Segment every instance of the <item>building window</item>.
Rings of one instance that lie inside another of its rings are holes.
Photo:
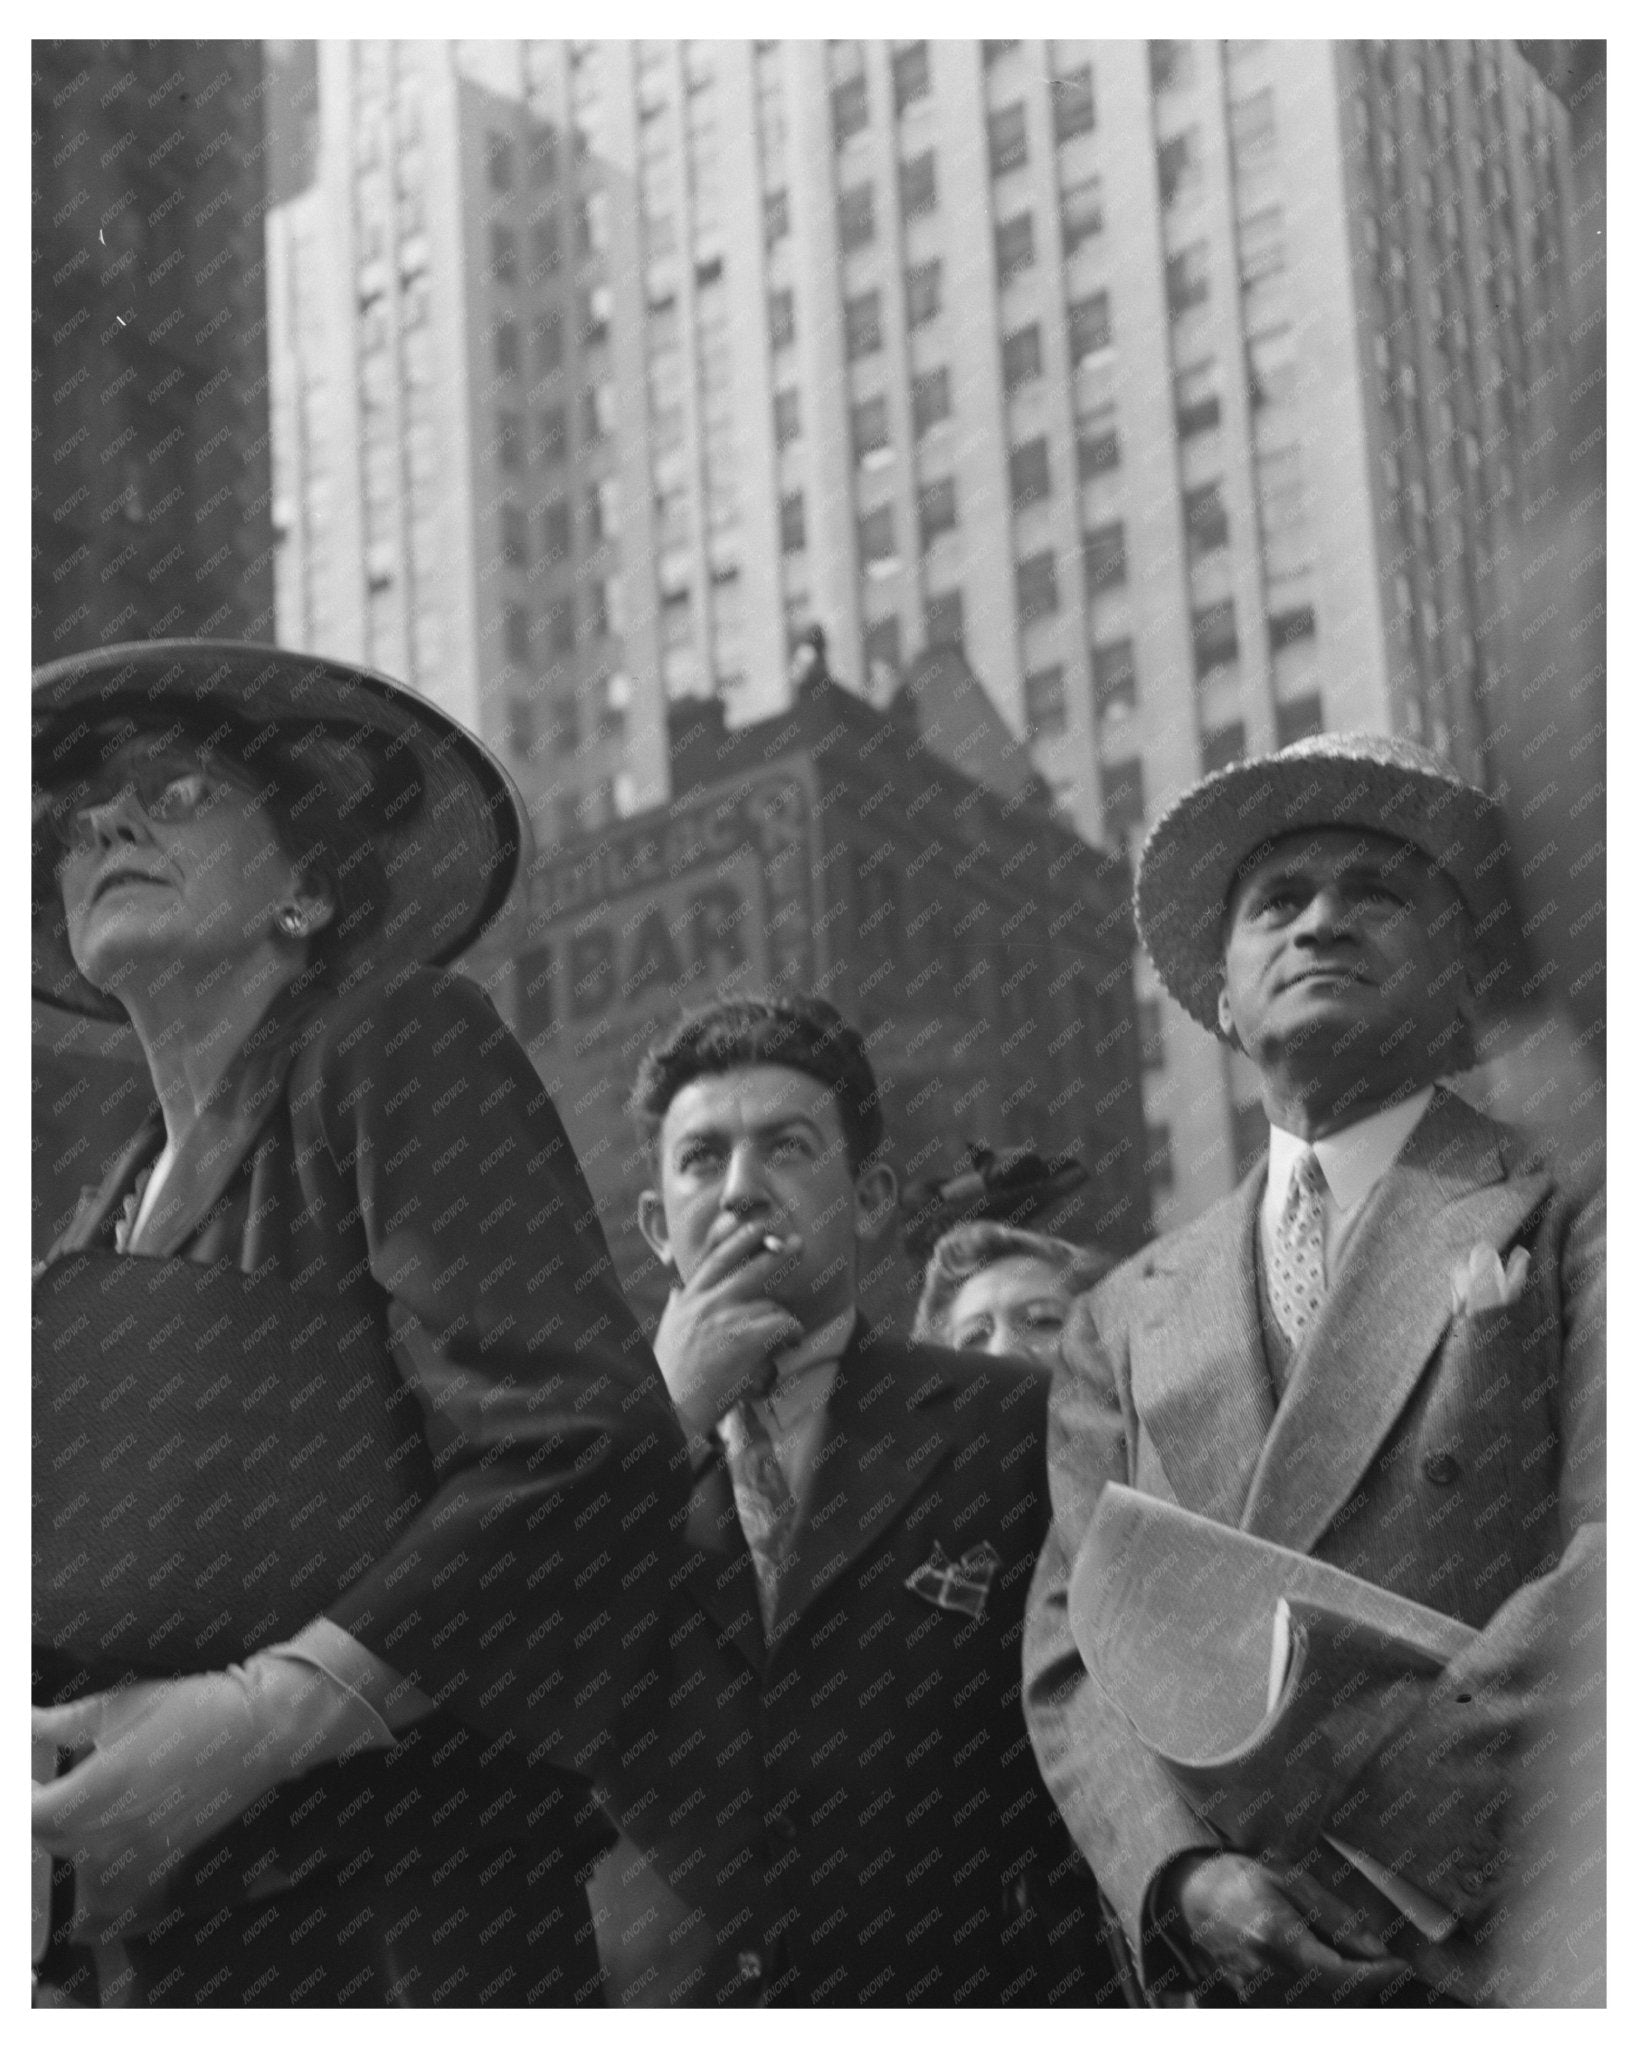
[[[1184,491],[1184,517],[1190,557],[1196,559],[1228,544],[1228,517],[1222,498],[1220,481],[1214,480]]]
[[[838,146],[868,125],[869,115],[867,80],[863,72],[832,87],[831,97],[834,135]]]
[[[763,213],[765,241],[770,245],[790,233],[789,195],[787,190],[782,188],[764,196]]]
[[[1187,82],[1187,60],[1189,47],[1186,42],[1174,40],[1150,39],[1148,55],[1151,90],[1157,94]]]
[[[545,408],[540,415],[540,445],[542,461],[550,466],[566,461],[568,450],[567,416],[565,407],[559,405]]]
[[[769,334],[771,347],[778,348],[789,346],[795,341],[794,292],[789,288],[770,293],[768,305]]]
[[[564,352],[562,319],[556,312],[540,315],[533,323],[532,334],[535,369],[537,374],[544,375],[556,371],[562,364]]]
[[[1042,373],[1041,333],[1038,325],[1033,324],[1006,337],[1003,342],[1002,353],[1003,380],[1006,391],[1011,394]]]
[[[1093,706],[1099,721],[1109,717],[1122,718],[1136,709],[1136,674],[1133,644],[1130,638],[1121,638],[1092,648]]]
[[[801,550],[806,544],[805,503],[803,494],[799,491],[782,498],[780,504],[780,539],[782,552],[791,553]]]
[[[1059,145],[1095,127],[1095,109],[1091,65],[1087,64],[1051,81],[1054,136]]]
[[[880,349],[882,345],[881,310],[881,294],[873,290],[846,301],[844,308],[846,351],[849,360],[857,360]]]
[[[874,622],[867,627],[864,638],[864,654],[867,674],[872,674],[880,665],[895,672],[901,667],[901,626],[899,618],[895,615]]]
[[[512,141],[506,137],[492,132],[487,136],[486,155],[486,169],[489,188],[498,193],[508,192],[513,188],[515,176],[515,153]]]
[[[1186,438],[1217,427],[1220,421],[1220,404],[1215,361],[1209,360],[1183,369],[1176,375],[1174,386],[1177,426],[1180,438]]]
[[[1242,284],[1247,287],[1284,270],[1286,258],[1283,209],[1277,205],[1265,208],[1250,216],[1240,226],[1240,269]]]
[[[524,470],[526,458],[522,417],[514,411],[502,410],[497,416],[496,457],[500,468],[514,474]]]
[[[959,590],[929,596],[926,605],[926,640],[929,647],[961,646],[964,634],[963,597]]]
[[[566,693],[554,699],[552,704],[553,722],[551,727],[555,750],[561,756],[569,756],[577,751],[581,742],[580,703],[573,693]]]
[[[915,436],[918,440],[935,425],[951,416],[952,410],[948,368],[939,368],[915,377],[912,382],[912,417]]]
[[[1027,163],[1028,149],[1026,110],[1022,101],[990,114],[988,124],[989,159],[992,178]]]
[[[1121,763],[1103,767],[1100,774],[1104,830],[1124,839],[1141,829],[1144,813],[1144,794],[1142,765],[1140,760],[1132,759]]]
[[[1237,159],[1243,159],[1272,149],[1275,138],[1273,87],[1266,87],[1243,101],[1229,106],[1229,130],[1231,146]]]
[[[1046,439],[1042,436],[1010,452],[1009,460],[1009,477],[1012,500],[1015,508],[1022,509],[1047,497],[1051,490],[1049,451]]]
[[[1248,337],[1247,364],[1251,402],[1254,407],[1272,406],[1287,402],[1295,393],[1296,377],[1295,343],[1289,326],[1282,326]]]
[[[530,283],[536,284],[555,274],[561,268],[562,254],[560,224],[557,216],[553,214],[533,224],[530,230],[530,248],[531,260]]]
[[[1179,196],[1198,183],[1199,171],[1196,130],[1191,128],[1160,143],[1157,159],[1158,184],[1162,205],[1167,208],[1174,204]]]
[[[1029,738],[1033,741],[1062,734],[1067,728],[1068,714],[1065,672],[1062,664],[1027,673],[1024,679],[1024,709]]]
[[[592,582],[589,593],[590,603],[588,625],[588,636],[603,639],[621,631],[621,586],[617,577],[609,577]]]
[[[892,69],[895,110],[901,113],[908,105],[926,96],[930,90],[929,45],[925,40],[912,43],[896,52],[892,60]]]
[[[557,137],[555,132],[549,129],[541,132],[532,146],[527,160],[532,184],[538,186],[547,186],[555,182],[557,175]]]
[[[1174,319],[1206,299],[1209,291],[1208,260],[1207,244],[1203,240],[1166,259],[1166,294],[1170,313]]]
[[[532,698],[513,696],[507,699],[507,748],[516,759],[529,759],[535,743],[534,706]]]
[[[491,275],[496,283],[511,285],[517,282],[519,269],[517,237],[513,229],[505,224],[493,224],[490,231]]]
[[[1323,731],[1322,703],[1319,695],[1311,695],[1285,703],[1275,703],[1275,727],[1277,744],[1282,747]]]
[[[522,365],[519,324],[511,318],[504,318],[497,323],[493,337],[494,364],[497,375],[514,376],[521,373]]]
[[[926,323],[937,315],[941,308],[942,266],[940,261],[935,260],[911,267],[907,273],[907,323],[913,328]]]
[[[1233,601],[1226,598],[1193,611],[1191,625],[1194,660],[1197,678],[1204,679],[1217,669],[1237,661],[1239,651]]]
[[[774,403],[774,420],[776,444],[780,447],[788,446],[800,437],[800,403],[798,390],[793,388],[776,393]]]
[[[512,504],[503,504],[500,508],[500,530],[503,560],[510,566],[522,568],[527,566],[529,557],[527,517],[521,508]]]
[[[1201,736],[1201,762],[1203,772],[1210,773],[1227,767],[1243,758],[1246,750],[1246,736],[1243,721],[1233,721],[1226,725]]]
[[[1301,605],[1271,615],[1268,621],[1268,633],[1271,653],[1316,636],[1316,615],[1312,605]]]
[[[1019,562],[1016,568],[1016,591],[1020,622],[1025,625],[1057,612],[1059,605],[1059,597],[1055,555],[1050,551],[1044,551]]]
[[[890,448],[890,434],[888,404],[885,395],[879,395],[854,406],[852,414],[852,427],[855,462],[865,463],[871,456]]]
[[[1147,1071],[1159,1070],[1165,1063],[1163,1011],[1160,997],[1144,997],[1137,1000],[1137,1015],[1141,1066]]]
[[[1079,480],[1084,482],[1118,467],[1120,462],[1118,430],[1101,418],[1077,424],[1077,471]]]
[[[617,477],[607,476],[595,483],[586,493],[586,517],[588,542],[595,546],[617,538],[619,531],[619,486]]]
[[[572,552],[572,525],[570,505],[566,499],[557,499],[543,506],[542,523],[542,550],[547,566],[555,566],[567,560]]]
[[[608,339],[613,311],[612,291],[607,284],[599,283],[582,292],[580,303],[580,328],[582,345],[588,348],[599,345]]]
[[[1093,175],[1064,190],[1061,201],[1062,238],[1065,256],[1071,254],[1086,241],[1102,232],[1104,225],[1102,185],[1100,176]]]
[[[1002,224],[995,231],[996,265],[1002,285],[1035,262],[1033,217],[1026,212]]]
[[[1086,358],[1112,346],[1112,328],[1108,294],[1101,291],[1070,305],[1068,309],[1068,333],[1071,364],[1077,365]]]
[[[1083,559],[1086,587],[1090,593],[1121,586],[1126,582],[1127,568],[1124,524],[1116,520],[1086,535],[1083,542]]]
[[[894,533],[893,507],[887,504],[867,514],[859,521],[860,558],[867,564],[883,564],[896,560],[896,545]]]
[[[598,385],[584,392],[582,402],[582,432],[586,441],[594,443],[608,438],[614,430],[615,418],[614,392],[612,385]]]
[[[952,477],[924,484],[917,495],[921,544],[924,551],[943,533],[954,530],[958,523],[956,484]]]
[[[1018,40],[998,40],[988,39],[981,42],[982,60],[985,68],[989,68],[1010,52],[1019,47]]]
[[[551,655],[560,656],[572,652],[575,642],[575,613],[573,597],[565,596],[552,603],[548,613],[548,643]]]
[[[873,187],[866,183],[842,193],[838,201],[838,226],[840,245],[845,251],[868,245],[875,237]]]
[[[900,169],[900,204],[903,217],[908,219],[933,210],[937,202],[935,162],[935,151],[930,150],[902,163]]]
[[[531,649],[531,619],[527,608],[509,603],[504,610],[504,635],[507,657],[513,663],[528,665]]]

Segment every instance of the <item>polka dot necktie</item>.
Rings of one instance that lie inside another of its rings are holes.
[[[724,1414],[718,1425],[740,1521],[756,1573],[764,1630],[771,1629],[777,1602],[778,1583],[795,1520],[795,1502],[767,1428],[752,1402],[743,1399]]]
[[[1269,1287],[1270,1304],[1281,1329],[1294,1350],[1298,1347],[1317,1313],[1325,1291],[1324,1245],[1326,1180],[1315,1151],[1306,1147],[1298,1156],[1274,1234]]]

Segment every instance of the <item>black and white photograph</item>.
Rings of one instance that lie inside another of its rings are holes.
[[[31,1977],[34,2008],[1055,2011],[1608,2010],[1606,1815],[1606,43],[1591,40],[1587,39],[34,39],[31,43]]]

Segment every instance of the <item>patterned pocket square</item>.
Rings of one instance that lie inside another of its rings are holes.
[[[968,1550],[957,1563],[949,1561],[940,1544],[935,1541],[929,1558],[904,1580],[906,1588],[936,1606],[959,1611],[974,1617],[983,1614],[991,1583],[1002,1560],[999,1553],[986,1541]]]

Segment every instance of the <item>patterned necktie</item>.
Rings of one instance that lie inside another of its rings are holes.
[[[795,1502],[766,1425],[750,1400],[741,1400],[722,1416],[719,1426],[739,1517],[757,1576],[759,1600],[765,1631],[771,1630],[777,1599],[778,1582],[795,1519]]]
[[[1315,1151],[1307,1147],[1298,1156],[1279,1219],[1274,1230],[1269,1287],[1270,1304],[1281,1329],[1294,1350],[1299,1347],[1320,1306],[1325,1290],[1324,1246],[1326,1181]]]

